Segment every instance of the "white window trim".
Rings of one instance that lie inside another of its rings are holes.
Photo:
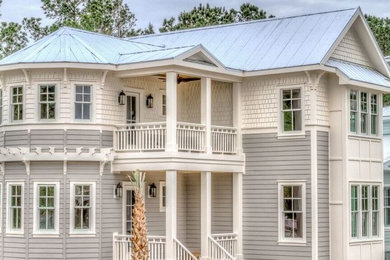
[[[278,138],[287,138],[304,137],[305,135],[305,96],[304,85],[300,84],[296,85],[292,84],[293,85],[284,86],[280,86],[278,89],[278,128]],[[282,101],[283,96],[282,93],[283,90],[287,90],[290,89],[300,89],[301,93],[301,109],[302,113],[301,117],[301,130],[297,131],[287,131],[287,132],[283,130],[283,124],[284,126],[283,117],[281,116],[282,112],[282,106],[283,102]]]
[[[384,222],[383,224],[386,231],[390,231],[390,223],[387,227]],[[383,186],[383,193],[384,191],[385,188],[389,188],[390,190],[390,184],[386,184],[384,185]],[[384,209],[385,211],[384,203],[383,205],[383,215],[384,213]],[[383,196],[383,204],[385,199],[384,196],[383,194]],[[388,207],[389,209],[390,211],[390,206]],[[380,208],[381,208],[381,204],[380,203]],[[378,201],[380,202],[380,200]]]
[[[166,210],[166,205],[164,208],[163,203],[163,189],[164,185],[166,190],[166,182],[164,181],[160,181],[159,186],[159,200],[160,212],[165,212]]]
[[[71,93],[71,101],[70,99],[71,105],[71,114],[73,122],[78,123],[93,123],[95,122],[95,118],[96,112],[95,110],[97,102],[96,101],[96,91],[95,86],[93,83],[89,82],[71,82],[70,86],[72,86]],[[91,113],[91,117],[88,121],[88,119],[76,119],[76,112],[75,108],[76,96],[76,86],[78,85],[86,85],[91,86],[91,109],[90,107]]]
[[[25,87],[23,84],[15,84],[17,85],[13,85],[9,86],[9,108],[9,119],[8,121],[15,124],[24,122],[26,117],[26,113],[25,98],[26,98]],[[13,115],[13,98],[12,100],[13,94],[13,88],[17,88],[18,87],[22,87],[23,91],[22,106],[23,104],[22,115],[23,119],[21,120],[14,120]]]
[[[24,192],[25,194],[24,186],[24,182],[13,182],[9,181],[11,182],[7,182],[7,198],[6,217],[6,232],[7,234],[18,235],[23,235],[24,233]],[[10,214],[11,214],[10,210],[11,200],[10,192],[11,192],[10,186],[12,186],[13,185],[19,185],[22,187],[21,202],[21,210],[22,208],[21,217],[21,228],[20,230],[16,230],[11,228],[11,219]]]
[[[37,107],[38,105],[37,112],[37,120],[43,122],[50,122],[57,121],[60,114],[58,110],[59,110],[59,101],[60,101],[59,97],[58,84],[56,83],[41,83],[37,85]],[[55,118],[53,119],[42,119],[41,116],[41,108],[40,91],[40,87],[43,86],[54,86],[55,88],[55,93],[54,91],[55,97]]]
[[[381,116],[380,118],[382,106],[381,98],[381,94],[375,92],[371,92],[368,90],[363,90],[356,88],[350,88],[348,91],[348,131],[349,135],[368,137],[376,138],[380,136],[380,125],[382,121]],[[350,95],[351,91],[357,91],[357,105],[356,132],[351,132],[350,125],[350,120],[351,104]],[[367,133],[361,133],[361,92],[367,93]],[[372,135],[371,130],[371,115],[372,117],[371,108],[371,96],[376,94],[377,98],[377,113],[375,114],[377,117],[377,133]]]
[[[278,182],[278,245],[306,245],[307,241],[306,240],[306,213],[307,215],[306,208],[306,181],[292,181],[282,181]],[[282,214],[283,210],[283,206],[282,199],[283,199],[282,188],[284,186],[295,186],[299,185],[302,186],[302,210],[303,214],[302,219],[302,238],[285,238],[283,233],[284,227],[283,229],[284,221]]]
[[[348,199],[348,227],[349,233],[348,237],[349,237],[351,243],[356,243],[381,240],[382,239],[383,231],[382,232],[384,219],[383,216],[383,200],[381,194],[384,194],[380,191],[383,190],[381,183],[373,182],[352,182],[349,184]],[[359,186],[358,200],[359,216],[358,231],[357,229],[358,237],[352,237],[351,226],[351,186]],[[368,202],[369,206],[369,217],[368,226],[369,228],[367,237],[362,237],[362,218],[361,195],[361,186],[369,186]],[[378,222],[379,228],[377,236],[372,236],[372,186],[378,186],[379,219],[379,224]]]
[[[95,231],[96,223],[96,182],[70,182],[70,219],[69,224],[70,222],[69,234],[72,235],[78,236],[78,235],[82,236],[87,235],[96,235]],[[74,197],[75,185],[91,185],[90,196],[91,194],[91,202],[90,223],[90,228],[87,230],[80,230],[74,229]]]
[[[2,221],[3,219],[3,183],[0,182],[0,223],[3,223]],[[2,224],[0,224],[0,232],[1,234],[3,230],[1,229],[3,229]]]
[[[60,183],[58,182],[34,182],[33,185],[34,185],[33,206],[33,234],[36,235],[59,235],[59,210],[60,202],[59,204],[60,199],[59,194],[60,187]],[[55,196],[54,200],[55,212],[54,211],[55,216],[54,220],[55,222],[55,226],[54,230],[43,230],[39,229],[39,224],[38,197],[38,192],[39,194],[38,186],[41,185],[54,185],[55,187]]]

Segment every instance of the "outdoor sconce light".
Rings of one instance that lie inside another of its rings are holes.
[[[149,185],[148,190],[148,194],[149,198],[156,198],[157,194],[157,185],[156,187],[155,183],[151,183],[153,184]]]
[[[121,184],[122,183],[118,183],[116,186],[115,191],[115,198],[121,198],[123,193],[123,188]]]
[[[153,108],[153,96],[150,94],[147,96],[146,103],[147,108]]]
[[[125,105],[126,94],[125,94],[123,90],[122,90],[119,95],[118,97],[118,101],[119,105]]]

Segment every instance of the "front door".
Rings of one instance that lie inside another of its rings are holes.
[[[139,93],[129,92],[127,93],[126,112],[126,124],[133,124],[139,122],[139,97],[140,97]]]
[[[131,235],[132,231],[132,216],[133,208],[135,201],[134,192],[134,188],[130,186],[124,186],[123,191],[123,199],[122,197],[123,203],[123,210],[122,208],[123,216],[123,234],[130,235]]]

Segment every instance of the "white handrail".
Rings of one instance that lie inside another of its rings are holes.
[[[211,237],[222,247],[231,255],[234,256],[237,254],[237,243],[238,235],[234,233],[223,233],[219,234],[212,234]]]
[[[178,239],[174,238],[173,240],[174,240],[175,247],[176,259],[181,260],[199,260],[181,243]]]
[[[216,241],[213,237],[209,236],[209,241],[208,254],[211,260],[235,260],[235,257],[232,255]]]
[[[212,149],[213,153],[221,153],[236,154],[237,152],[237,128],[232,127],[216,126],[212,126],[211,129]]]
[[[120,235],[117,233],[113,233],[113,260],[131,260],[131,241],[132,235]],[[148,248],[149,260],[163,260],[165,257],[165,252],[166,238],[163,236],[148,236]]]
[[[157,151],[165,149],[166,139],[166,123],[135,123],[137,124],[120,125],[117,130],[114,131],[114,143],[115,145],[114,149],[117,151]]]
[[[200,124],[186,123],[179,122],[181,123],[177,123],[177,142],[178,148],[180,151],[199,152],[204,152],[205,150],[205,144],[204,146],[205,138],[205,126]]]

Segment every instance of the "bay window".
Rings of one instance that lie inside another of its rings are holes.
[[[40,119],[55,119],[56,115],[56,99],[55,95],[56,95],[55,91],[56,89],[54,85],[41,85],[39,88],[39,107]]]
[[[372,94],[367,92],[354,90],[350,90],[349,95],[349,131],[355,134],[370,135],[374,135],[374,136],[378,134],[378,113],[379,109],[378,94]]]
[[[365,184],[352,184],[350,187],[350,216],[351,238],[356,239],[365,240],[374,238],[380,236],[380,220],[379,216],[380,212],[379,205],[379,185]]]
[[[306,203],[305,196],[305,183],[279,183],[279,242],[299,242],[305,242],[306,237],[305,222],[305,216],[306,212],[305,207]]]
[[[85,233],[89,234],[95,232],[95,183],[71,183],[71,211],[70,209],[71,217],[71,233],[76,234],[81,234]]]

